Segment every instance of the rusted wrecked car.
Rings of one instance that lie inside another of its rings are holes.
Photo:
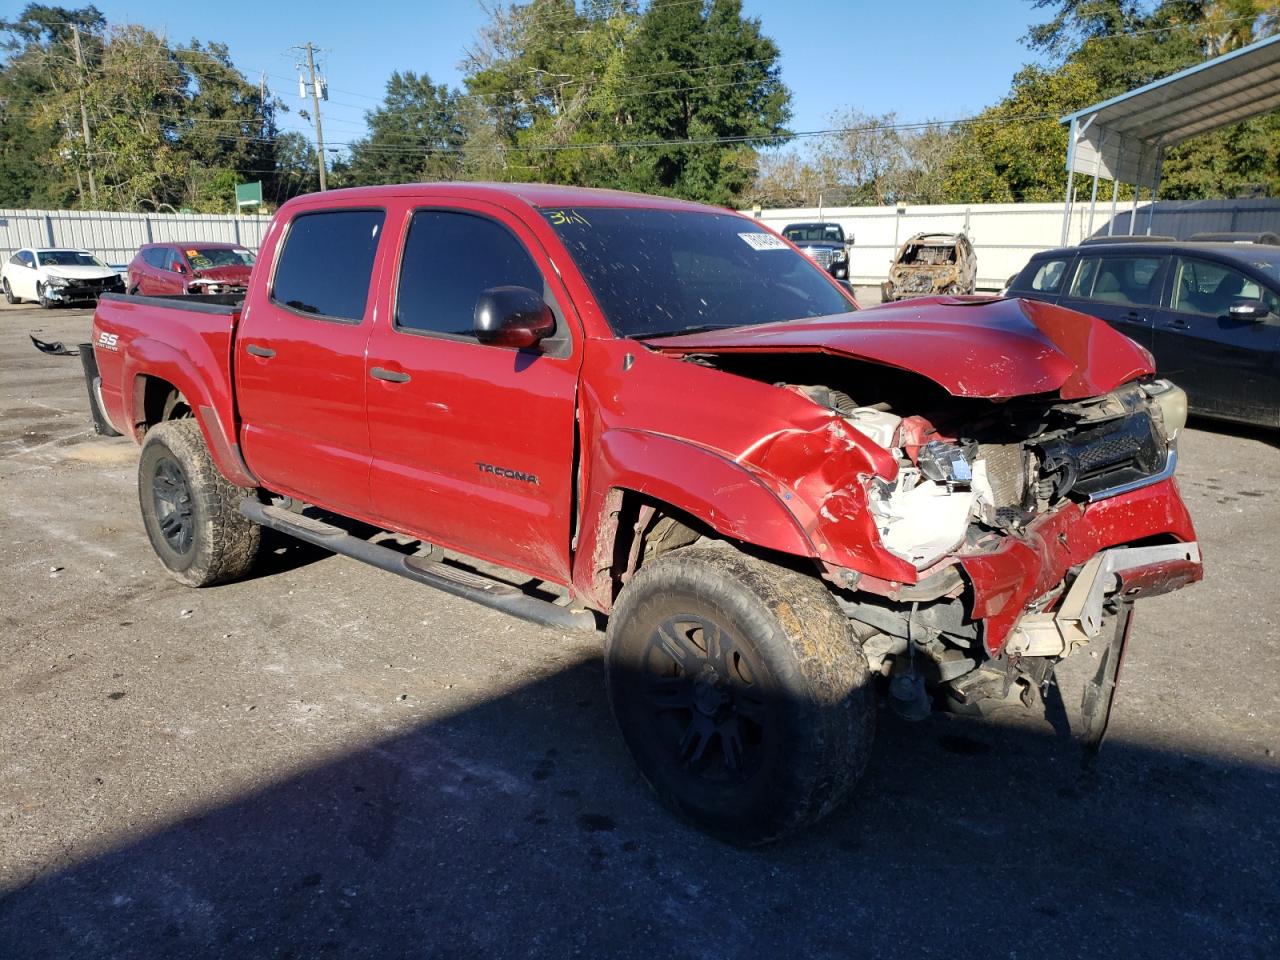
[[[966,234],[919,233],[913,236],[902,245],[892,263],[888,279],[881,286],[882,303],[922,296],[973,294],[976,281],[976,256],[971,242]]]

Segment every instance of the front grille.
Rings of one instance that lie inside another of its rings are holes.
[[[811,258],[817,263],[825,268],[829,267],[833,261],[834,251],[830,249],[822,248],[812,248],[806,251]]]
[[[120,277],[113,277],[78,279],[72,279],[68,281],[68,286],[80,290],[99,291],[111,289],[121,284]]]
[[[908,275],[902,282],[901,289],[908,292],[927,292],[932,291],[933,285],[933,277],[923,274],[916,275]]]
[[[1053,485],[1053,497],[1058,498],[1072,494],[1092,496],[1108,489],[1152,477],[1164,468],[1168,454],[1147,411],[1139,411],[1094,427],[1039,445],[1044,480]]]

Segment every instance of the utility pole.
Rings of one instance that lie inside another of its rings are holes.
[[[86,163],[92,204],[94,208],[98,209],[98,196],[93,161],[92,146],[86,106],[83,93],[84,65],[78,25],[72,24],[75,57],[78,69],[77,76],[77,83]]]
[[[318,168],[319,174],[319,186],[321,191],[327,190],[323,135],[322,130],[320,106],[320,91],[317,83],[314,58],[314,48],[312,42],[307,42],[305,46],[311,94],[314,112],[314,119],[316,131]]]

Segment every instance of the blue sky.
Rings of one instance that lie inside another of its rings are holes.
[[[1019,40],[1037,14],[1028,0],[983,0],[977,3],[940,0],[882,3],[808,3],[801,0],[743,0],[747,14],[757,17],[782,51],[782,79],[793,90],[793,131],[825,128],[832,113],[850,107],[869,113],[897,112],[901,120],[956,119],[973,113],[1005,94],[1014,71],[1033,58]],[[137,22],[184,44],[193,37],[226,42],[238,67],[254,80],[264,71],[269,85],[291,108],[281,119],[284,128],[312,130],[299,116],[294,44],[310,40],[320,48],[331,100],[322,106],[326,142],[340,146],[362,135],[364,112],[378,104],[388,76],[395,69],[429,73],[434,81],[462,85],[458,65],[485,16],[477,0],[360,3],[313,0],[307,3],[222,0],[214,5],[92,0],[111,22]]]

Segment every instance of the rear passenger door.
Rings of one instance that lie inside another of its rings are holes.
[[[566,294],[546,255],[528,228],[506,211],[483,203],[450,202],[404,210],[405,233],[388,301],[369,341],[366,384],[372,455],[371,494],[374,511],[386,525],[477,557],[561,583],[568,582],[573,495],[576,390],[582,343]],[[557,316],[557,335],[534,348],[522,350],[481,344],[473,334],[474,309],[482,291],[507,284],[539,291]]]
[[[1165,307],[1159,313],[1154,326],[1154,351],[1160,372],[1187,390],[1192,412],[1274,425],[1280,422],[1280,295],[1241,271],[1213,261],[1176,256]],[[1272,313],[1263,320],[1233,318],[1229,312],[1231,304],[1241,299],[1265,301]]]
[[[1079,257],[1066,292],[1059,300],[1060,305],[1098,317],[1150,350],[1152,342],[1152,324],[1158,308],[1168,256],[1144,254],[1086,254]]]
[[[253,285],[237,333],[234,359],[244,458],[266,487],[348,515],[367,519],[370,453],[365,407],[365,350],[372,322],[385,210],[365,207],[302,207],[289,221],[270,254],[271,275]]]

